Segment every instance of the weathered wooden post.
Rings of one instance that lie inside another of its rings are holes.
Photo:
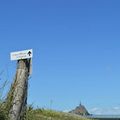
[[[11,53],[11,60],[18,60],[17,63],[17,68],[14,82],[11,87],[10,92],[9,92],[7,100],[9,108],[9,119],[12,120],[22,120],[24,116],[26,110],[27,104],[27,95],[28,83],[28,79],[30,74],[31,66],[31,60],[32,54],[33,56],[32,50],[27,50],[23,51]]]

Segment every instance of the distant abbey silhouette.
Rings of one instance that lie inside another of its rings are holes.
[[[79,106],[78,106],[73,110],[68,113],[71,113],[79,115],[84,115],[85,116],[90,115],[88,111],[87,110],[84,105],[80,104],[82,103],[80,102]]]

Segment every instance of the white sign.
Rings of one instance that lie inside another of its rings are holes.
[[[26,59],[34,57],[33,56],[33,50],[31,49],[29,50],[19,51],[10,53],[10,56],[11,60],[15,60]]]

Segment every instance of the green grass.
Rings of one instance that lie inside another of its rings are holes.
[[[9,120],[8,117],[8,113],[5,107],[4,106],[4,105],[1,101],[0,104],[0,120]]]
[[[30,108],[27,112],[27,115],[26,120],[88,120],[88,119],[81,117],[80,116],[67,113],[54,111],[52,110],[38,109],[35,110],[31,109],[30,111]]]
[[[39,109],[33,109],[32,107],[28,107],[25,118],[22,120],[89,120],[85,118],[84,117],[68,113],[60,112],[51,110]],[[0,120],[9,120],[8,115],[8,113],[6,109],[0,104]]]
[[[25,118],[22,120],[89,120],[85,118],[84,117],[68,113],[55,111],[51,110],[41,109],[33,109],[32,107],[28,107],[27,109]],[[0,103],[0,120],[9,120],[8,116],[8,112],[6,108],[6,107],[3,106],[5,105]]]

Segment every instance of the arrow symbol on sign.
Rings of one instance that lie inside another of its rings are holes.
[[[31,52],[30,50],[28,53],[28,54],[30,57],[32,53]]]

